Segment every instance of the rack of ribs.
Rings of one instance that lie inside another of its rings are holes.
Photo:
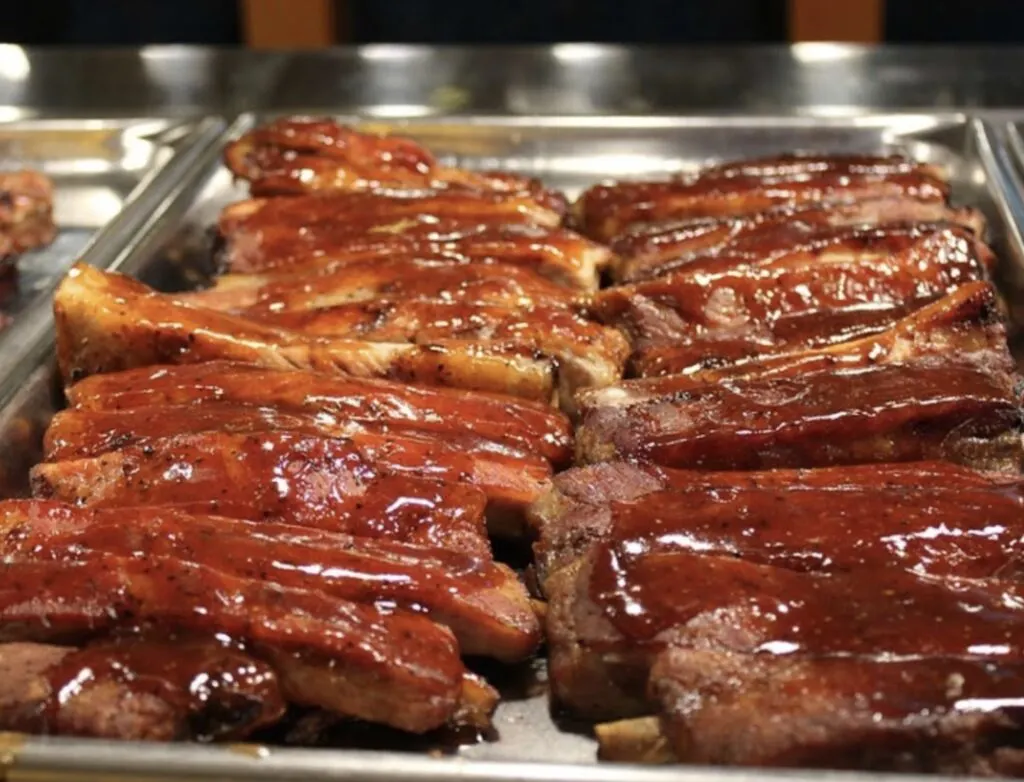
[[[578,392],[575,467],[559,474],[527,515],[535,537],[534,581],[548,602],[545,614],[552,694],[557,705],[595,725],[602,757],[616,760],[996,774],[1024,774],[1019,706],[1024,696],[1024,635],[1019,566],[1023,500],[1020,378],[1008,349],[1002,304],[989,279],[997,259],[983,242],[984,222],[975,211],[951,207],[943,172],[899,158],[787,156],[718,166],[667,182],[592,187],[574,206],[581,230],[612,245],[614,286],[595,295],[590,310],[631,338],[630,379]]]
[[[970,755],[971,748],[987,746],[998,763],[1012,722],[1023,637],[1016,579],[1024,485],[1018,476],[987,475],[943,462],[740,473],[697,472],[612,463],[564,472],[535,513],[539,581],[549,600],[547,624],[554,694],[560,704],[585,718],[609,722],[597,730],[605,755],[634,757],[656,748],[665,760],[761,765],[800,764],[857,767],[875,747],[879,767],[891,769],[894,757],[919,770],[943,755],[950,771],[987,760]],[[971,699],[1006,697],[976,711]],[[939,731],[951,745],[927,743]],[[658,712],[662,720],[629,718]]]
[[[289,117],[272,122],[247,133],[226,147],[224,157],[226,165],[238,177],[248,181],[254,194],[291,194],[328,191],[371,191],[386,188],[443,188],[505,192],[527,192],[541,189],[538,181],[505,172],[474,172],[440,164],[429,151],[413,141],[399,136],[362,132],[326,118]]]

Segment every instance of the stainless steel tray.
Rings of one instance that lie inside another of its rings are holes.
[[[0,310],[15,321],[0,333],[0,374],[18,359],[17,347],[32,343],[34,336],[19,323],[49,291],[74,260],[80,257],[102,264],[112,242],[124,243],[126,232],[164,187],[183,173],[181,166],[185,152],[202,141],[210,142],[223,131],[224,121],[215,119],[187,120],[150,117],[126,119],[27,120],[0,124],[0,170],[35,169],[47,174],[55,183],[54,218],[60,233],[50,246],[24,254],[17,262],[17,273],[10,295],[0,300]]]
[[[951,172],[955,201],[980,207],[990,220],[992,242],[1001,259],[1000,278],[1010,302],[1024,301],[1024,250],[1018,229],[1023,224],[1004,150],[994,148],[994,132],[982,122],[955,115],[876,115],[857,119],[620,117],[535,119],[498,117],[416,121],[401,126],[401,131],[424,142],[445,160],[469,167],[501,167],[536,175],[572,195],[600,178],[653,176],[690,169],[713,159],[797,150],[864,151],[902,150],[921,160],[942,164]],[[419,741],[408,740],[399,750],[299,749],[248,745],[244,747],[164,746],[14,736],[0,758],[9,779],[65,779],[82,776],[107,779],[268,779],[272,778],[398,780],[602,780],[629,778],[639,782],[678,779],[709,780],[867,778],[864,774],[740,771],[678,767],[642,768],[595,763],[595,744],[585,733],[557,725],[550,715],[543,687],[532,686],[543,680],[543,665],[535,677],[521,671],[505,682],[505,697],[495,717],[499,740],[460,748],[451,757],[428,757]],[[105,266],[133,274],[164,290],[195,286],[210,270],[210,229],[221,206],[246,194],[220,165],[218,143],[203,151],[129,240],[102,258]],[[20,365],[0,405],[0,487],[12,494],[24,490],[27,467],[38,460],[41,432],[61,400],[52,355],[52,329],[39,340],[37,359]],[[261,117],[240,117],[226,135],[238,135]]]

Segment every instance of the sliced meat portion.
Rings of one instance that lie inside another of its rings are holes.
[[[274,723],[284,714],[285,705],[276,673],[268,664],[237,648],[223,642],[192,638],[137,636],[133,634],[90,642],[82,648],[19,642],[0,644],[0,725],[5,731],[124,740],[237,740]]]
[[[443,345],[413,345],[324,338],[309,338],[242,318],[183,303],[172,296],[161,294],[124,276],[77,264],[59,285],[54,300],[59,365],[66,382],[97,373],[163,363],[191,364],[214,360],[240,361],[277,369],[311,369],[328,374],[386,378],[496,392],[546,401],[554,398],[554,372],[550,361],[516,354],[499,353],[455,342]]]
[[[473,487],[403,475],[380,475],[371,457],[349,441],[293,433],[272,431],[247,435],[216,432],[177,435],[126,448],[94,458],[37,465],[32,473],[36,494],[85,505],[127,506],[150,504],[179,504],[207,513],[290,524],[366,537],[385,538],[420,544],[438,544],[445,547],[468,546],[480,552],[484,545],[482,519],[485,496]]]
[[[904,659],[753,655],[674,648],[660,657],[651,675],[651,692],[662,713],[662,732],[675,759],[687,763],[790,768],[798,767],[934,773],[979,776],[1018,776],[1024,772],[1024,756],[1017,740],[1022,728],[1020,706],[1024,701],[1024,665],[1019,661],[989,662],[942,657]]]
[[[54,186],[52,181],[42,173],[28,170],[9,172],[0,172],[0,259],[18,255],[26,251],[45,246],[53,242],[57,232],[53,219]]]
[[[950,207],[941,201],[922,201],[906,195],[841,203],[783,205],[758,213],[733,217],[684,219],[636,226],[615,239],[611,247],[618,259],[612,269],[618,282],[631,282],[658,276],[692,262],[714,256],[748,257],[757,260],[791,251],[798,246],[827,240],[852,228],[868,226],[908,225],[924,223],[961,225],[980,239],[984,238],[985,224],[983,215],[975,209]]]
[[[616,330],[596,323],[565,309],[549,307],[516,307],[459,302],[385,299],[299,312],[263,313],[255,317],[262,322],[309,336],[344,337],[397,343],[403,341],[427,344],[452,341],[464,341],[501,350],[527,350],[557,360],[563,400],[570,401],[578,389],[605,386],[620,379],[629,351],[628,341]]]
[[[55,416],[46,434],[45,453],[48,461],[55,462],[86,459],[125,449],[151,457],[157,454],[176,461],[185,458],[185,451],[195,449],[198,462],[190,468],[206,472],[206,480],[240,480],[243,492],[248,481],[287,481],[306,455],[310,484],[330,483],[332,465],[337,464],[349,475],[357,471],[402,475],[467,484],[483,491],[495,510],[507,513],[520,512],[548,487],[552,468],[542,456],[482,450],[469,454],[457,444],[427,436],[351,430],[325,414],[286,413],[222,402],[210,402],[191,406],[165,406],[113,412],[63,411]],[[278,495],[299,490],[298,485],[279,490]],[[232,459],[243,460],[244,466],[233,465]]]
[[[285,588],[297,588],[363,604],[394,606],[425,614],[453,631],[464,653],[485,655],[516,662],[535,652],[541,632],[524,588],[512,570],[487,558],[476,558],[460,552],[348,536],[261,521],[252,522],[187,513],[175,508],[132,508],[116,511],[85,509],[58,503],[27,500],[0,503],[0,532],[4,556],[64,561],[86,551],[147,560],[165,558],[202,566],[233,578],[250,579]]]
[[[335,268],[363,260],[384,260],[392,256],[447,257],[466,262],[496,262],[529,268],[563,285],[584,290],[594,290],[598,285],[600,271],[611,261],[611,250],[568,230],[544,228],[527,224],[508,225],[421,216],[394,219],[382,217],[380,222],[369,225],[340,221],[315,223],[300,231],[289,225],[268,224],[260,230],[240,229],[222,239],[221,263],[229,273],[248,273]]]
[[[775,655],[907,657],[954,657],[1019,662],[1024,654],[1024,614],[1017,585],[1004,581],[983,581],[923,576],[894,569],[867,569],[857,572],[822,575],[757,564],[737,559],[680,552],[644,554],[612,543],[597,545],[575,563],[558,571],[547,582],[549,602],[546,616],[553,697],[576,714],[591,719],[615,719],[649,713],[654,705],[644,694],[651,665],[664,648],[704,649]]]
[[[358,604],[327,596],[323,593],[229,576],[208,568],[163,557],[136,558],[82,551],[67,559],[50,559],[43,550],[29,556],[5,558],[5,577],[0,585],[0,638],[6,641],[49,641],[56,638],[96,636],[130,623],[149,622],[165,630],[206,634],[225,634],[249,645],[255,655],[268,660],[277,672],[287,701],[322,708],[333,713],[390,725],[416,733],[444,725],[460,710],[465,673],[453,635],[427,618],[377,605]]]
[[[537,305],[575,309],[586,303],[577,293],[541,276],[532,270],[503,263],[485,264],[461,262],[454,258],[424,259],[413,256],[397,256],[382,260],[360,261],[311,274],[300,271],[246,275],[229,274],[218,278],[211,289],[177,296],[181,300],[223,311],[258,314],[301,311],[378,299],[399,299],[434,300],[512,306]]]
[[[634,224],[677,218],[722,217],[752,214],[785,204],[824,203],[909,197],[919,200],[946,201],[948,187],[940,170],[899,157],[873,158],[857,156],[835,156],[828,159],[782,156],[759,165],[733,164],[666,181],[626,182],[595,186],[585,191],[573,207],[575,216],[585,233],[601,241],[610,240]]]
[[[865,568],[901,568],[920,573],[971,578],[1018,577],[1024,536],[1024,481],[1007,479],[969,486],[946,482],[947,474],[924,467],[915,477],[908,468],[897,483],[887,479],[888,464],[861,467],[842,479],[842,489],[801,483],[802,475],[789,475],[793,482],[784,483],[772,473],[695,473],[687,485],[645,493],[637,498],[601,504],[577,503],[564,495],[545,501],[546,510],[534,517],[541,531],[533,550],[542,585],[552,573],[576,560],[597,541],[615,541],[623,550],[651,554],[678,551],[737,557],[749,561],[812,572],[843,572]]]
[[[327,376],[309,371],[268,369],[253,365],[224,362],[211,362],[191,365],[146,367],[90,377],[66,389],[70,404],[85,411],[112,411],[164,405],[184,405],[210,401],[221,401],[329,417],[352,424],[394,432],[422,432],[462,443],[473,437],[483,442],[495,442],[514,450],[541,455],[557,465],[564,465],[571,456],[572,436],[568,418],[547,406],[509,397],[442,388],[413,386],[384,380]]]
[[[224,162],[236,176],[248,180],[254,193],[302,193],[322,191],[372,191],[383,187],[406,188],[445,187],[514,192],[537,190],[541,185],[535,180],[505,172],[474,172],[441,165],[428,150],[413,140],[390,134],[363,132],[329,118],[289,117],[274,121],[250,131],[225,147]]]
[[[317,233],[336,230],[336,226],[344,225],[366,231],[376,228],[384,229],[406,221],[431,222],[444,219],[457,221],[462,225],[531,225],[553,229],[561,224],[561,212],[551,204],[539,201],[531,195],[519,194],[423,190],[337,193],[281,198],[259,198],[233,203],[223,208],[218,223],[219,233],[230,242],[263,242],[257,234],[271,228],[270,241],[277,242],[288,236],[291,241],[315,242]]]
[[[992,253],[964,229],[926,226],[908,229],[878,228],[862,230],[858,240],[844,247],[830,246],[814,252],[798,252],[751,265],[722,256],[692,263],[675,272],[648,281],[607,289],[596,296],[592,307],[602,321],[619,326],[631,336],[637,349],[693,338],[770,338],[772,323],[781,318],[865,305],[896,306],[930,301],[967,282],[986,279],[987,268],[992,262]]]
[[[821,370],[790,377],[743,377],[695,386],[677,394],[663,396],[633,404],[608,404],[589,409],[576,433],[579,460],[588,462],[634,456],[668,466],[704,469],[750,469],[946,459],[984,469],[1017,471],[1021,466],[1020,413],[1015,375],[966,364],[925,362],[920,364],[885,364],[854,369]]]
[[[891,309],[875,311],[873,319],[860,319],[855,325],[842,313],[834,320],[822,317],[804,325],[817,331],[780,331],[776,322],[757,348],[747,339],[693,339],[680,346],[665,346],[643,350],[631,360],[637,376],[656,379],[623,383],[637,393],[657,393],[673,387],[668,376],[681,375],[704,380],[721,379],[743,375],[793,374],[831,366],[861,366],[870,363],[894,363],[927,356],[951,355],[963,360],[994,361],[1005,369],[1012,367],[1012,359],[1006,346],[1006,332],[996,292],[992,284],[980,281],[965,284],[948,295],[909,313]]]

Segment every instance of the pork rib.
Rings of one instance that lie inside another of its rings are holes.
[[[362,261],[308,273],[298,270],[268,274],[239,275],[231,274],[219,277],[210,289],[180,296],[181,300],[227,312],[250,313],[271,313],[299,311],[382,299],[406,299],[515,306],[535,305],[574,309],[585,302],[578,294],[527,269],[503,263],[485,264],[461,262],[456,258],[421,258],[414,256],[396,256],[381,260]]]
[[[357,220],[316,223],[300,231],[288,225],[270,223],[257,230],[250,227],[240,228],[222,238],[219,264],[231,273],[255,273],[336,268],[358,261],[381,260],[394,256],[447,257],[468,262],[497,262],[528,268],[568,287],[591,291],[597,287],[601,270],[611,261],[611,253],[607,248],[566,229],[550,229],[524,224],[503,225],[453,218],[402,217],[396,220],[385,216],[360,224]]]
[[[779,205],[791,204],[845,202],[871,199],[908,197],[928,201],[945,201],[949,190],[939,170],[898,157],[874,158],[856,156],[810,157],[781,156],[755,165],[740,163],[703,171],[694,176],[654,182],[626,182],[594,186],[584,192],[573,208],[576,219],[587,234],[601,241],[608,241],[635,224],[677,218],[722,217],[758,213]]]
[[[403,188],[443,187],[501,191],[528,191],[540,189],[537,181],[505,172],[474,172],[440,165],[429,151],[413,140],[389,134],[362,132],[328,118],[289,117],[276,120],[253,130],[227,145],[224,152],[225,163],[236,176],[249,180],[253,193],[299,193],[342,190],[347,191],[375,190],[388,187]]]
[[[6,731],[125,740],[237,740],[276,722],[283,715],[285,706],[276,673],[264,662],[238,648],[217,641],[194,638],[152,637],[131,635],[93,641],[82,648],[22,642],[0,644],[0,727]]]
[[[753,469],[775,467],[807,467],[859,463],[947,459],[986,469],[1016,471],[1021,465],[1020,412],[1013,374],[949,362],[935,365],[925,362],[809,372],[797,377],[742,377],[699,386],[632,405],[605,405],[588,410],[576,434],[579,459],[590,462],[628,456],[649,459],[663,465],[704,469]]]
[[[1014,737],[1022,730],[1018,705],[1024,697],[1024,668],[1019,661],[987,662],[944,657],[891,660],[867,658],[810,658],[672,649],[660,657],[651,674],[651,697],[660,705],[662,733],[676,760],[690,763],[915,772],[979,776],[1019,776],[1024,770],[1024,757]]]
[[[188,513],[176,508],[136,507],[117,511],[76,507],[59,503],[32,500],[0,502],[0,528],[5,556],[64,561],[84,552],[99,552],[121,557],[166,558],[201,566],[233,578],[256,580],[266,584],[301,589],[360,604],[392,606],[423,613],[453,631],[464,653],[485,655],[516,662],[530,655],[538,644],[540,629],[522,584],[511,570],[486,558],[480,559],[462,553],[380,540],[372,540],[262,521],[253,522]]]
[[[351,428],[324,414],[286,413],[222,402],[210,402],[189,406],[145,408],[116,412],[62,411],[53,418],[44,442],[47,461],[73,460],[94,457],[127,448],[150,455],[160,453],[174,459],[184,458],[182,450],[168,449],[168,441],[197,435],[181,447],[198,449],[196,458],[205,460],[212,479],[222,469],[221,478],[260,482],[274,475],[290,476],[304,455],[323,460],[310,468],[313,481],[330,482],[331,464],[362,465],[352,469],[467,484],[483,491],[497,515],[519,513],[547,487],[552,469],[544,457],[481,449],[469,454],[457,444],[426,436],[382,433]],[[246,454],[250,473],[244,468],[234,469],[230,459],[233,453]],[[251,452],[258,447],[275,455],[270,462]],[[215,434],[252,435],[248,440],[242,437],[219,439]],[[215,454],[229,454],[212,465]]]
[[[589,719],[615,719],[648,713],[655,706],[644,694],[651,665],[664,648],[723,650],[751,654],[823,657],[866,656],[956,657],[1018,662],[1024,654],[1024,615],[1019,593],[1012,583],[929,577],[888,569],[822,575],[795,571],[729,558],[688,553],[633,554],[613,543],[599,544],[577,562],[556,572],[546,581],[549,603],[546,616],[553,696],[571,711]]]
[[[220,362],[189,365],[149,367],[91,376],[65,390],[72,406],[86,411],[112,411],[164,405],[184,405],[210,401],[219,401],[273,408],[285,413],[294,412],[325,416],[385,431],[424,433],[461,442],[477,439],[515,450],[540,455],[561,466],[570,459],[572,440],[569,422],[564,415],[546,406],[504,396],[433,387],[412,386],[384,380],[329,376],[301,370],[277,370],[251,365]]]
[[[190,364],[213,360],[239,361],[279,369],[305,368],[332,374],[387,378],[497,392],[531,399],[552,400],[555,392],[552,362],[528,356],[494,352],[464,344],[426,345],[397,344],[340,339],[315,339],[269,327],[246,319],[184,304],[172,296],[160,294],[133,280],[78,263],[59,285],[54,300],[59,364],[65,380],[70,381],[98,373],[162,363]]]
[[[208,568],[165,558],[138,559],[84,552],[69,559],[47,560],[41,551],[42,559],[11,557],[5,562],[5,578],[0,587],[0,639],[14,641],[48,641],[55,638],[93,636],[141,620],[169,630],[205,634],[223,633],[251,645],[255,654],[269,661],[278,673],[287,701],[319,707],[332,712],[419,733],[443,725],[459,710],[465,674],[452,633],[425,618],[372,605],[357,604],[309,591],[224,575]]]
[[[686,219],[637,226],[618,237],[611,246],[617,259],[612,269],[617,282],[633,282],[658,276],[692,262],[715,256],[745,257],[754,260],[791,251],[795,246],[842,235],[844,230],[869,226],[910,225],[923,223],[960,225],[980,239],[984,237],[985,223],[983,215],[974,209],[954,209],[940,201],[927,201],[902,196],[834,204],[783,205],[764,212],[734,217]]]
[[[764,337],[770,334],[770,324],[780,318],[865,305],[894,306],[930,301],[965,283],[985,279],[993,255],[965,229],[927,226],[908,230],[883,228],[865,230],[856,244],[841,250],[833,245],[811,253],[798,252],[752,264],[722,256],[690,264],[673,273],[647,281],[612,288],[597,294],[592,307],[602,321],[618,326],[631,335],[638,349],[699,336],[712,337]]]

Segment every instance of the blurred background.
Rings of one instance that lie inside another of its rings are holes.
[[[1018,0],[507,0],[238,0],[9,0],[0,3],[0,41],[30,45],[95,46],[170,43],[252,46],[262,48],[313,48],[335,44],[385,42],[447,44],[521,44],[581,41],[644,44],[775,43],[812,40],[906,43],[1017,43],[1024,41],[1024,2]]]

